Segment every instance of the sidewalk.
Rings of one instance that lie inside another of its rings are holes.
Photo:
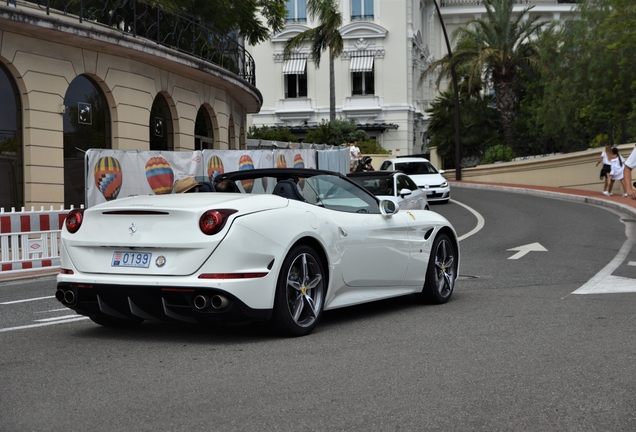
[[[570,188],[522,185],[495,183],[487,183],[464,181],[457,181],[451,180],[450,182],[452,187],[498,190],[560,199],[597,205],[626,212],[636,217],[636,200],[626,197],[622,197],[622,194],[610,196],[604,196],[601,192],[602,184],[599,184],[599,191],[588,191]],[[0,283],[13,280],[28,279],[53,276],[59,274],[59,269],[55,268],[42,268],[17,273],[3,274],[0,271]]]

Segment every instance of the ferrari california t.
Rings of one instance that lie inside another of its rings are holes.
[[[201,323],[211,321],[235,322],[268,321],[281,333],[297,337],[310,333],[320,321],[323,311],[388,298],[413,294],[418,301],[441,304],[450,299],[459,270],[459,246],[455,230],[445,218],[434,212],[422,210],[401,211],[396,202],[379,199],[341,174],[313,169],[256,169],[222,174],[204,188],[210,192],[138,196],[121,198],[85,209],[72,210],[67,217],[61,235],[61,271],[58,275],[56,297],[61,303],[101,325],[118,327],[136,325],[145,320]]]

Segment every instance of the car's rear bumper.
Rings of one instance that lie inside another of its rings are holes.
[[[253,309],[233,295],[220,289],[196,287],[190,288],[166,286],[135,286],[60,282],[56,285],[58,290],[56,297],[66,306],[82,315],[91,316],[109,316],[114,318],[125,319],[201,323],[213,321],[222,322],[237,322],[264,321],[271,318],[272,309]],[[198,308],[195,304],[196,296],[204,296],[197,301]],[[216,300],[216,306],[212,304],[212,299]]]

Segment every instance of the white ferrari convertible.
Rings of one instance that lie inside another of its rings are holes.
[[[320,321],[323,311],[387,298],[414,294],[419,301],[441,304],[450,299],[459,270],[459,246],[455,230],[445,218],[435,212],[420,210],[400,211],[397,204],[388,200],[380,200],[339,173],[309,169],[255,169],[220,174],[213,183],[200,188],[211,192],[139,196],[118,199],[86,209],[72,210],[67,217],[61,236],[61,271],[58,276],[56,298],[66,306],[102,325],[109,326],[131,326],[146,320],[198,322],[217,321],[229,322],[270,321],[275,328],[287,335],[298,336],[309,334]],[[225,192],[229,183],[234,192]]]

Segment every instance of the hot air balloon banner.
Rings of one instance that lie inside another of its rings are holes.
[[[277,157],[276,166],[278,168],[287,168],[287,163],[284,155],[283,154],[279,154]]]
[[[174,173],[172,168],[168,162],[162,157],[158,156],[159,157],[153,157],[147,161],[145,168],[147,181],[154,193],[158,195],[163,194],[168,194],[172,192],[174,180]]]
[[[110,201],[116,199],[121,189],[123,178],[120,162],[115,157],[101,157],[94,166],[94,173],[95,185],[107,201]]]
[[[249,155],[242,155],[239,160],[239,171],[248,170],[254,169],[254,165],[252,160]],[[241,184],[246,193],[251,193],[254,183],[253,179],[244,179],[246,180],[241,180]]]
[[[224,173],[224,167],[221,158],[215,155],[210,158],[208,162],[208,178],[212,181],[219,175]]]
[[[301,169],[305,168],[304,161],[301,155],[300,154],[296,154],[294,157],[294,168]]]

